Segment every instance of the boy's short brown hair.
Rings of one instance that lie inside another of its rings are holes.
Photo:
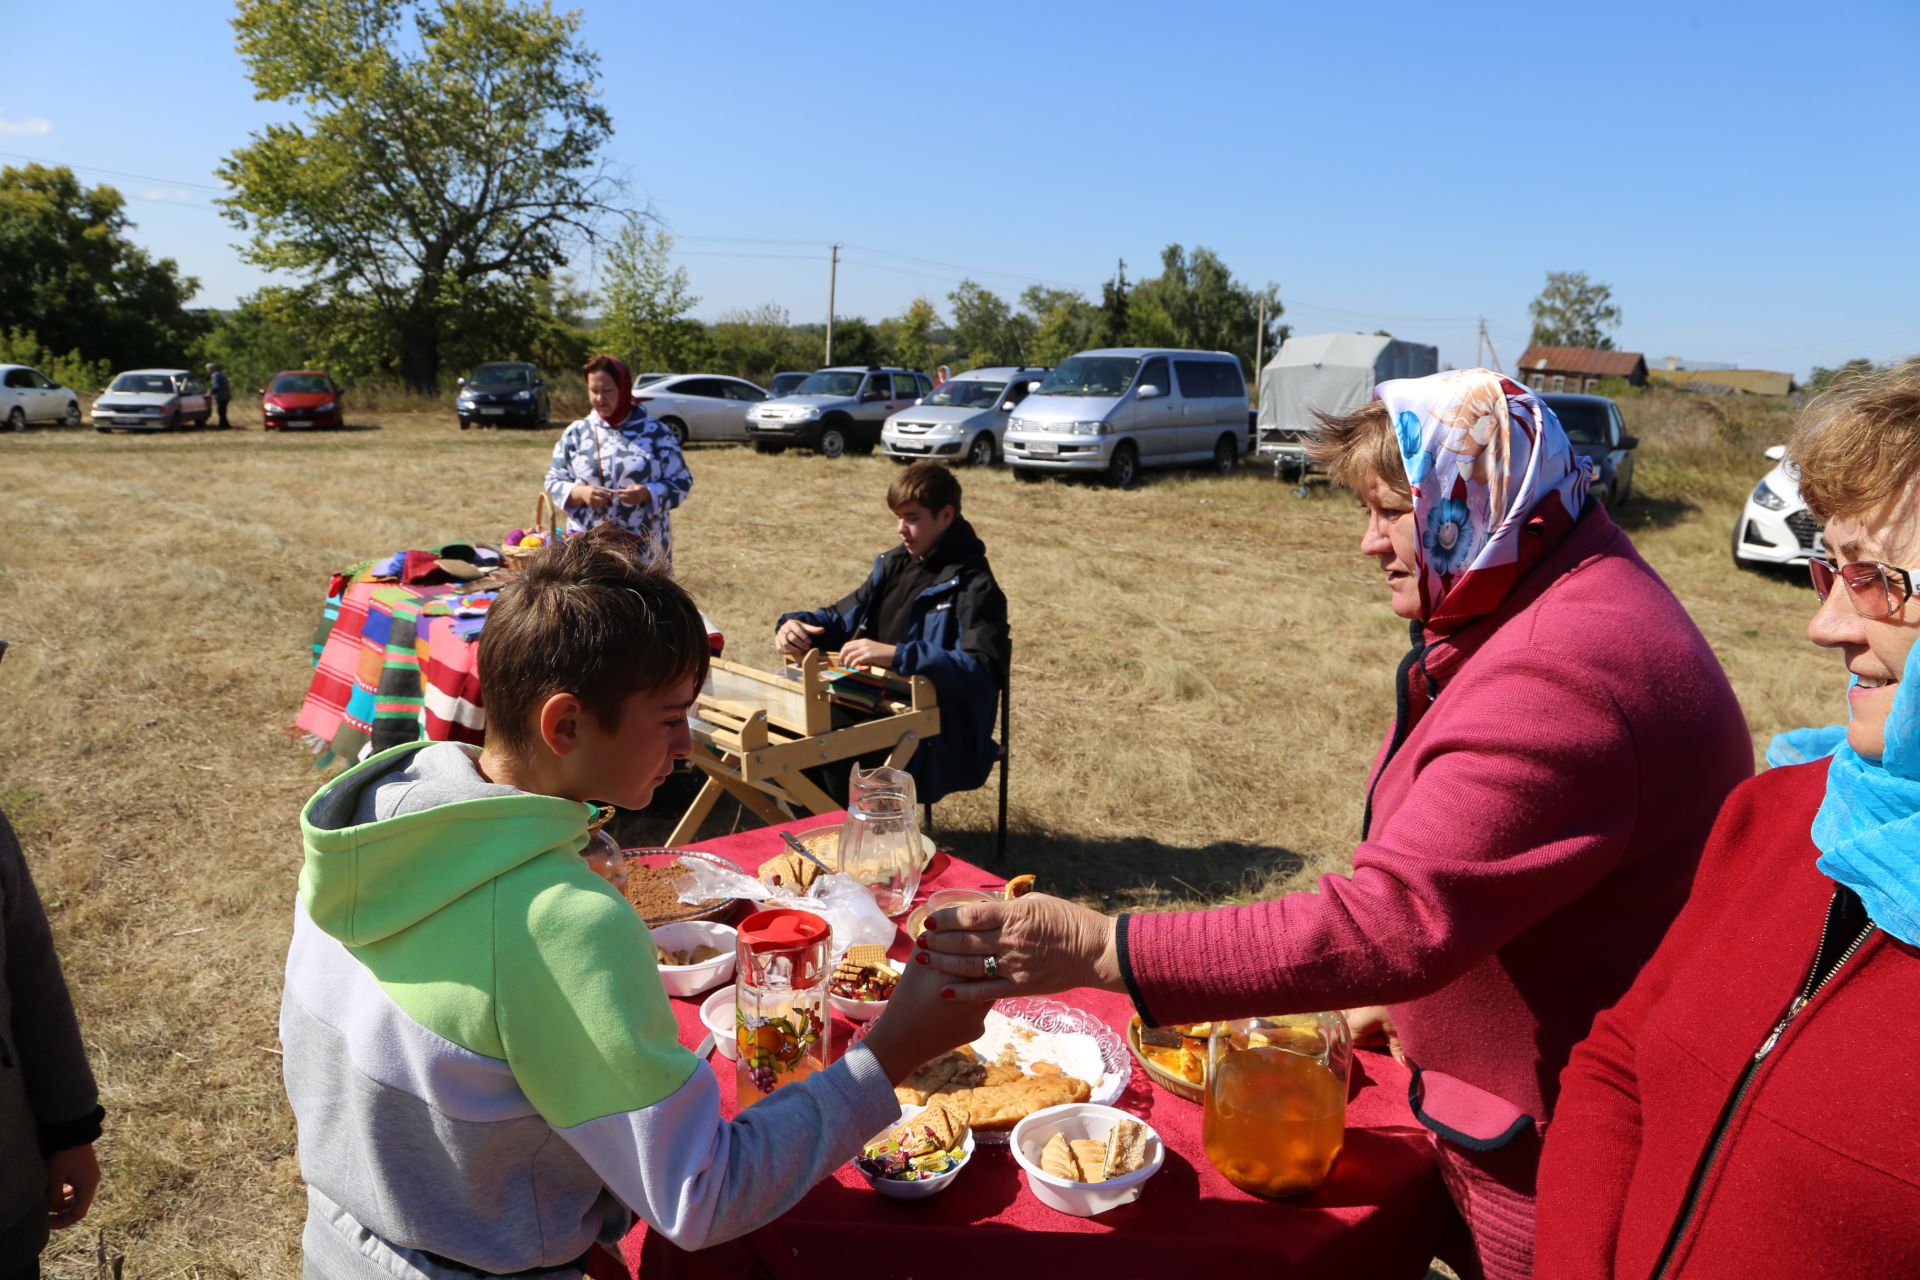
[[[1308,434],[1305,444],[1308,460],[1326,470],[1333,483],[1359,493],[1365,486],[1368,472],[1374,472],[1392,489],[1404,495],[1411,492],[1398,442],[1388,409],[1382,401],[1374,400],[1346,415],[1330,415],[1314,409],[1317,424]]]
[[[1920,471],[1920,361],[1876,373],[1848,378],[1815,398],[1802,412],[1788,443],[1788,452],[1799,473],[1799,490],[1810,511],[1823,522],[1840,516],[1857,517],[1876,508],[1912,482]]]
[[[898,473],[888,488],[886,501],[889,508],[897,514],[904,505],[916,502],[934,515],[949,505],[959,512],[961,504],[961,485],[950,469],[939,462],[923,461],[910,464]]]
[[[532,749],[536,736],[535,716],[542,702],[556,692],[573,692],[606,732],[618,729],[623,701],[636,692],[665,688],[692,676],[696,685],[704,682],[710,658],[707,628],[690,596],[657,561],[645,540],[617,526],[603,525],[581,536],[561,539],[528,560],[491,606],[479,643],[478,664],[489,740],[519,752]]]

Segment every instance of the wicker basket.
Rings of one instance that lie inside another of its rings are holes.
[[[536,499],[532,523],[528,527],[527,532],[539,531],[548,533],[550,542],[558,539],[562,535],[559,514],[547,492],[542,488]],[[529,547],[508,546],[502,548],[503,561],[506,568],[513,571],[542,550],[545,546]]]

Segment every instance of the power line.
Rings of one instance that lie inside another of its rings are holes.
[[[171,186],[184,187],[226,195],[230,188],[178,179],[159,177],[87,165],[54,161],[19,153],[0,151],[0,158],[5,158],[111,176],[129,180],[158,183]]]

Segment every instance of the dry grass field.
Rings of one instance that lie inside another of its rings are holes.
[[[95,1230],[128,1259],[127,1276],[293,1277],[302,1204],[291,1123],[279,1082],[275,1014],[299,854],[295,813],[321,777],[289,729],[311,672],[307,647],[328,572],[397,547],[497,536],[525,520],[553,436],[545,432],[457,432],[449,417],[397,413],[342,433],[265,435],[256,428],[152,437],[50,431],[0,438],[0,634],[13,644],[0,670],[0,805],[13,815],[50,908],[110,1117],[101,1151],[107,1177],[92,1217],[50,1251],[50,1275],[92,1275]],[[1405,640],[1371,564],[1356,554],[1359,525],[1350,499],[1320,493],[1307,501],[1253,469],[1234,477],[1163,475],[1125,494],[1077,484],[1019,485],[1004,471],[965,475],[966,504],[1011,599],[1015,644],[1011,862],[1052,888],[1109,907],[1219,902],[1303,887],[1345,864],[1358,825],[1365,769],[1392,713],[1391,674]],[[1727,550],[1733,513],[1787,422],[1785,406],[1663,397],[1628,404],[1629,423],[1645,440],[1634,501],[1621,516],[1713,642],[1744,702],[1758,747],[1774,730],[1830,718],[1842,707],[1839,666],[1803,639],[1809,594],[1797,581],[1734,571]],[[881,498],[892,464],[696,447],[694,492],[674,521],[679,570],[740,658],[772,662],[765,640],[778,611],[832,600],[854,585],[892,534]],[[940,805],[941,838],[975,858],[991,849],[992,790]]]

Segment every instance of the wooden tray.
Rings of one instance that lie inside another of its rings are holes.
[[[1125,1042],[1129,1050],[1150,1079],[1158,1086],[1180,1097],[1196,1103],[1203,1102],[1203,1086],[1195,1085],[1183,1077],[1168,1072],[1151,1061],[1142,1053],[1139,1036],[1142,1025],[1141,1019],[1136,1015],[1129,1019],[1126,1030]]]

